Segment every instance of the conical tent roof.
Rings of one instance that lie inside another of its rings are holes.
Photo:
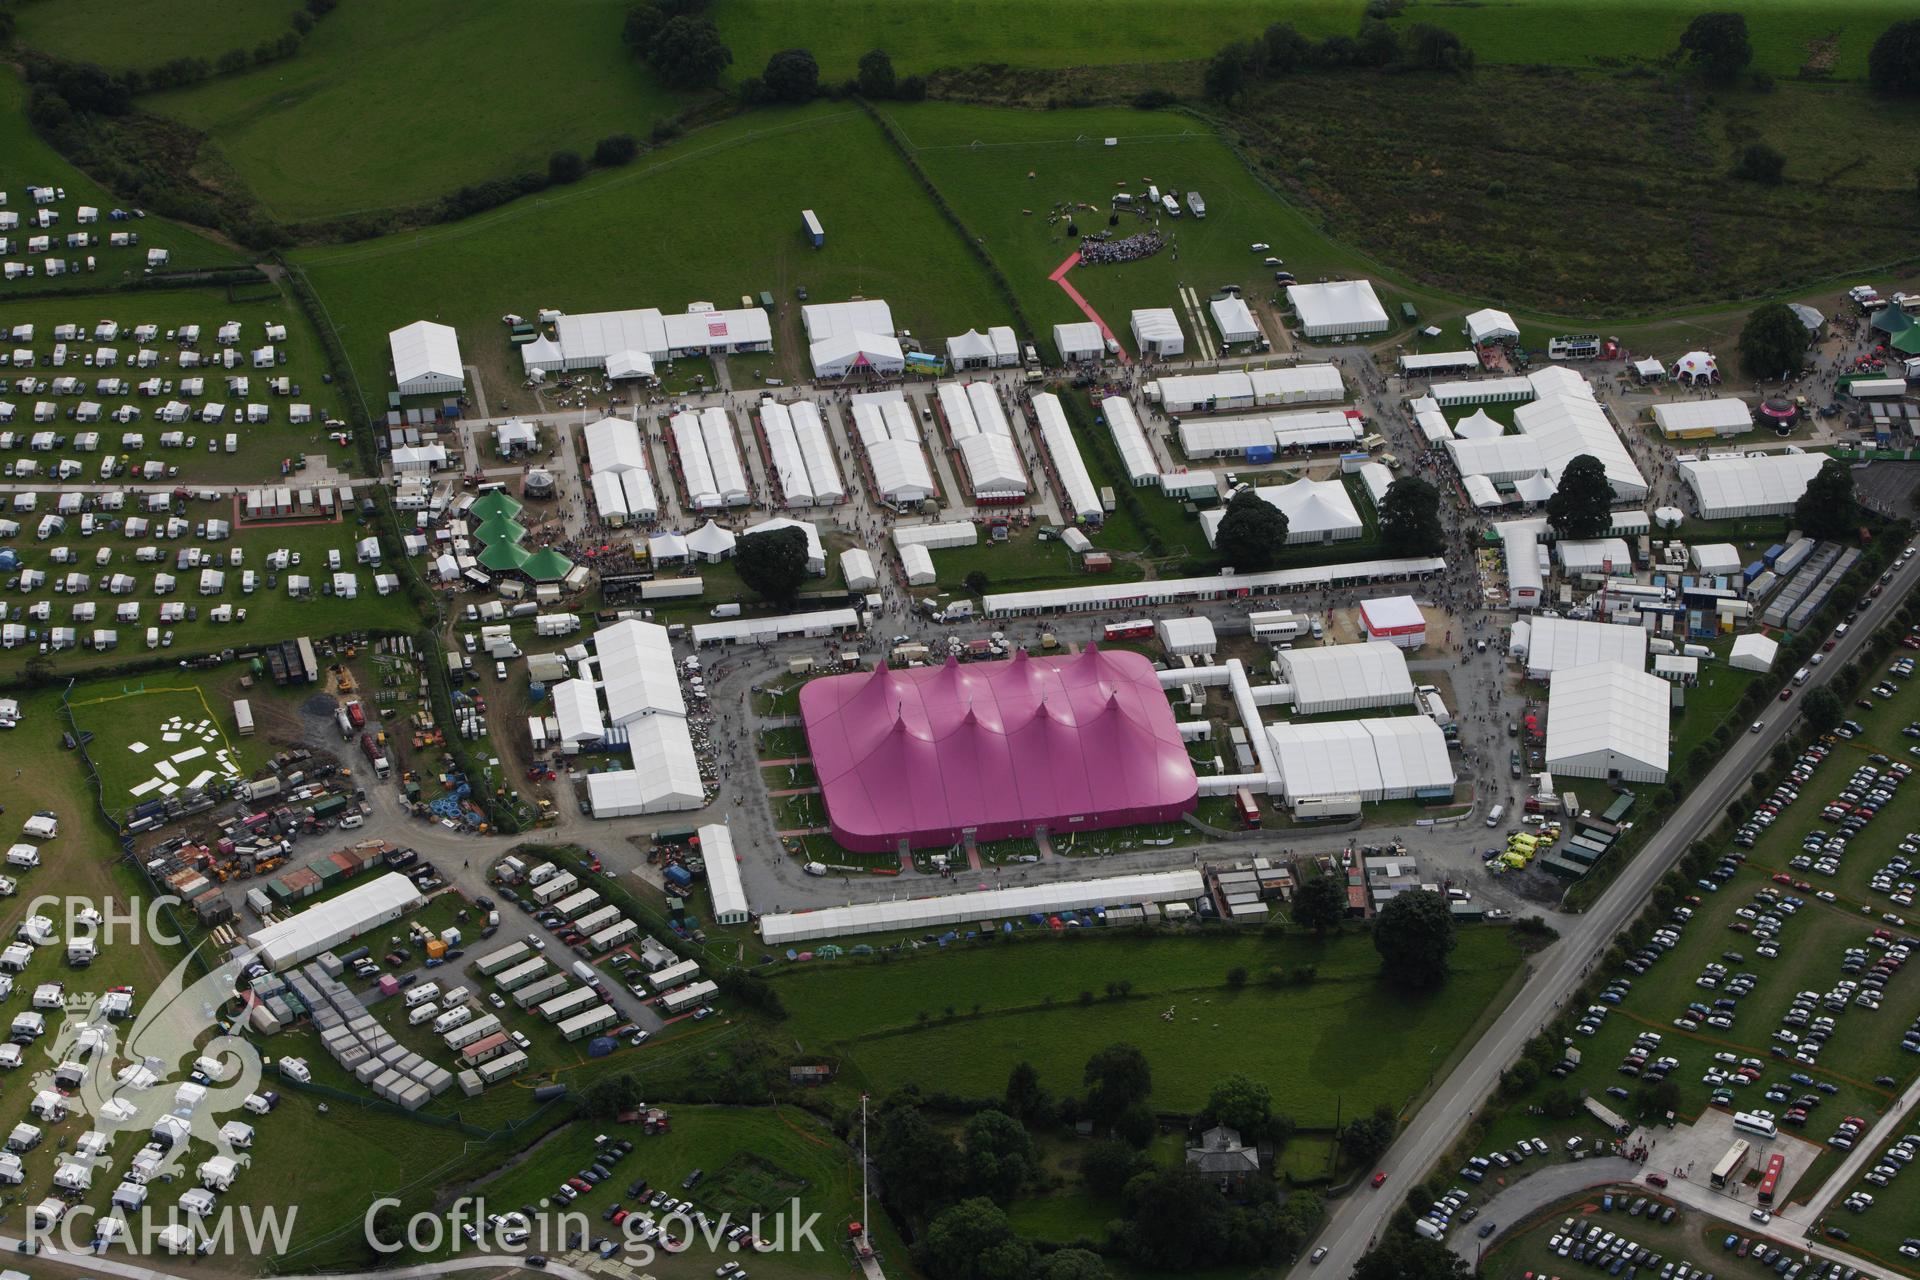
[[[556,581],[565,577],[572,569],[572,562],[562,554],[550,548],[544,548],[529,556],[521,566],[522,572],[537,581]]]
[[[524,539],[527,531],[521,525],[509,518],[502,516],[496,516],[487,519],[474,530],[474,536],[486,543],[507,542],[516,543]]]
[[[515,518],[522,508],[522,504],[501,491],[495,490],[482,495],[468,509],[472,518],[483,521],[497,515],[509,519]]]
[[[1891,303],[1873,316],[1871,323],[1874,329],[1889,336],[1899,334],[1914,326],[1914,320],[1898,306]]]
[[[1904,355],[1912,356],[1920,355],[1920,323],[1909,327],[1891,338],[1889,345]]]
[[[528,552],[512,541],[500,540],[491,543],[484,548],[477,557],[478,562],[487,569],[496,571],[515,570],[522,568],[530,557]]]

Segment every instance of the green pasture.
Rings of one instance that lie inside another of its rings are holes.
[[[971,232],[983,238],[1040,334],[1050,342],[1052,325],[1086,318],[1050,276],[1079,246],[1063,217],[1049,224],[1049,211],[1059,204],[1094,205],[1074,211],[1081,234],[1107,229],[1112,195],[1144,192],[1149,185],[1203,193],[1208,217],[1157,220],[1172,245],[1152,257],[1132,263],[1077,267],[1068,278],[1130,350],[1134,345],[1127,321],[1133,308],[1174,307],[1194,351],[1193,323],[1181,303],[1179,287],[1193,287],[1202,303],[1223,284],[1242,285],[1250,303],[1271,296],[1275,286],[1262,258],[1278,255],[1302,278],[1366,270],[1353,254],[1327,241],[1294,210],[1275,201],[1206,124],[1187,114],[1113,108],[1028,112],[941,102],[887,106],[886,113]],[[1152,225],[1134,215],[1122,214],[1114,235],[1132,235]],[[1252,243],[1268,243],[1271,249],[1254,253]]]
[[[1095,938],[1022,943],[864,963],[811,966],[784,971],[774,979],[792,1016],[783,1026],[800,1044],[840,1055],[845,1077],[879,1092],[908,1083],[969,1097],[999,1096],[1012,1065],[1024,1059],[1035,1064],[1046,1087],[1060,1093],[1076,1092],[1086,1055],[1103,1044],[1128,1041],[1146,1051],[1155,1075],[1154,1104],[1165,1109],[1196,1109],[1218,1077],[1236,1070],[1285,1085],[1276,1089],[1277,1105],[1308,1125],[1330,1122],[1338,1097],[1349,1110],[1386,1102],[1398,1107],[1420,1090],[1473,1022],[1460,1012],[1492,1004],[1520,959],[1502,930],[1463,931],[1447,987],[1430,995],[1402,993],[1380,981],[1371,940],[1356,934],[1323,941],[1249,933],[1228,938]],[[1316,967],[1318,978],[1307,985],[1265,983],[1269,969],[1287,975],[1304,966]],[[1251,974],[1244,989],[1230,990],[1225,975],[1240,966]],[[1107,983],[1132,982],[1128,998],[1112,1000]],[[1284,1038],[1264,1033],[1276,1025],[1290,1028]]]
[[[354,564],[353,546],[367,528],[350,522],[256,527],[238,532],[227,542],[148,539],[167,554],[166,564],[139,564],[134,561],[135,544],[116,532],[82,540],[72,524],[68,535],[55,542],[13,541],[23,567],[46,570],[49,584],[35,597],[53,600],[53,620],[35,629],[72,625],[78,629],[118,629],[119,647],[104,651],[76,648],[46,655],[53,671],[65,675],[141,659],[181,658],[231,647],[238,649],[306,634],[329,635],[360,629],[413,629],[420,619],[401,588],[384,597],[373,590],[374,568]],[[198,595],[198,570],[174,571],[172,553],[189,544],[210,552],[244,551],[242,568],[227,567],[224,593],[213,596]],[[84,597],[97,605],[95,621],[85,624],[71,621],[72,600],[52,593],[56,572],[81,571],[93,578],[93,589]],[[330,580],[326,554],[330,548],[342,552],[342,570],[356,573],[360,594],[349,602],[322,595],[322,582]],[[266,555],[279,548],[301,552],[302,564],[279,575],[278,587],[266,586]],[[37,652],[37,641],[0,653],[0,675],[18,675]],[[159,605],[171,599],[199,610],[199,620],[160,624]],[[129,597],[107,595],[103,577],[118,572],[133,576],[139,588]],[[232,499],[224,498],[217,504],[191,503],[188,518],[197,521],[230,514]],[[287,595],[287,574],[305,574],[312,579],[313,595],[299,600]],[[145,629],[151,625],[174,632],[173,645],[150,651],[145,648]],[[175,574],[178,586],[170,597],[154,596],[152,578],[159,570]],[[66,544],[79,552],[81,564],[57,566],[50,561],[52,547]],[[129,601],[141,604],[140,619],[134,623],[115,622],[115,605]],[[210,609],[223,603],[234,606],[235,620],[224,625],[211,621]],[[240,576],[244,569],[255,571],[259,585],[250,596],[241,591]],[[96,567],[93,555],[102,547],[112,550],[111,564]]]
[[[854,107],[825,105],[753,114],[706,130],[652,159],[449,226],[296,255],[296,261],[322,297],[368,397],[380,396],[387,384],[387,331],[428,314],[458,328],[465,360],[480,366],[493,411],[526,405],[521,364],[498,317],[553,306],[574,312],[651,306],[675,311],[698,299],[725,305],[745,294],[769,290],[779,299],[774,344],[791,372],[805,364],[795,287],[805,285],[813,302],[860,296],[887,298],[899,327],[941,335],[1006,319],[985,275],[888,147],[878,128]],[[816,209],[828,233],[825,249],[808,248],[799,231],[802,208]],[[697,219],[687,219],[688,200],[698,201]]]
[[[328,441],[324,422],[344,409],[338,384],[322,380],[330,370],[316,334],[303,313],[273,285],[264,283],[243,288],[210,287],[45,297],[6,305],[5,323],[37,326],[31,349],[44,358],[54,351],[53,328],[60,323],[79,324],[87,340],[68,343],[69,359],[64,367],[43,366],[35,372],[45,380],[68,374],[81,378],[86,390],[77,396],[8,394],[19,407],[12,429],[22,432],[19,447],[0,456],[38,459],[45,474],[48,455],[27,452],[31,401],[51,400],[62,416],[48,427],[70,438],[81,431],[96,431],[101,437],[98,453],[56,452],[52,457],[74,457],[87,469],[82,480],[95,484],[100,459],[118,452],[134,471],[141,462],[156,460],[181,469],[175,483],[265,483],[279,476],[280,460],[304,454],[327,455],[335,466],[356,470],[359,456]],[[218,355],[217,329],[228,320],[240,321],[242,365],[230,371],[210,364],[185,369],[178,364],[179,344],[165,340],[166,331],[197,322],[203,331],[195,349],[205,356]],[[220,425],[160,423],[154,414],[168,399],[180,399],[197,409],[209,400],[226,404],[229,413]],[[94,392],[94,379],[110,373],[134,386],[152,376],[173,383],[173,393],[149,398],[131,390],[120,396]],[[107,414],[127,403],[141,409],[141,418],[125,425],[107,418],[95,423],[76,423],[64,415],[85,399],[100,403]],[[287,361],[271,369],[252,369],[246,353],[265,344],[265,325],[285,324],[289,338],[275,346]],[[79,359],[99,346],[117,348],[122,362],[108,371],[88,368]],[[96,321],[117,320],[123,336],[109,344],[89,340]],[[271,416],[264,424],[235,423],[249,401],[268,405]],[[176,429],[197,439],[193,448],[161,449],[158,436]],[[127,431],[146,435],[147,452],[129,455],[117,446]],[[143,322],[158,325],[161,335],[145,345],[132,340],[131,329]],[[161,355],[161,364],[141,370],[132,360],[142,344]],[[289,405],[298,402],[312,406],[313,421],[298,426],[289,421]],[[267,378],[287,376],[296,390],[285,397],[268,392]],[[225,378],[237,375],[250,379],[245,397],[227,394]],[[180,394],[181,379],[195,375],[205,379],[201,396]],[[224,436],[237,433],[240,447],[232,455],[224,452]]]
[[[561,1210],[546,1197],[593,1161],[594,1137],[600,1133],[634,1142],[634,1152],[611,1167],[613,1176],[573,1203],[566,1212],[583,1216],[590,1235],[621,1239],[620,1231],[605,1224],[600,1215],[611,1205],[637,1206],[625,1189],[639,1178],[712,1214],[727,1213],[735,1221],[749,1221],[757,1212],[769,1226],[797,1198],[802,1219],[817,1212],[822,1216],[815,1233],[828,1251],[763,1254],[748,1263],[754,1274],[786,1278],[839,1274],[846,1264],[837,1249],[848,1222],[860,1220],[860,1187],[850,1151],[815,1117],[795,1107],[728,1107],[668,1104],[673,1127],[666,1133],[647,1136],[636,1126],[598,1126],[589,1120],[566,1125],[522,1157],[470,1187],[495,1212],[530,1203],[556,1216]],[[697,1244],[683,1255],[659,1255],[647,1268],[669,1279],[711,1275],[714,1263],[731,1255]],[[681,1181],[697,1168],[703,1178],[691,1191],[681,1190]]]
[[[102,220],[89,229],[102,232],[103,241],[110,230],[138,230],[142,241],[136,247],[117,249],[103,244],[92,251],[99,262],[99,271],[0,284],[0,303],[11,317],[14,305],[7,296],[29,283],[36,291],[53,288],[83,291],[142,279],[148,248],[167,248],[171,253],[170,269],[237,266],[243,260],[232,250],[192,230],[153,216],[125,223],[107,222],[107,212],[116,207],[132,208],[132,202],[116,199],[102,184],[81,172],[44,142],[30,126],[24,114],[27,90],[11,66],[0,68],[0,156],[6,157],[6,186],[16,209],[24,207],[26,184],[64,187],[68,198],[53,205],[64,214],[59,232],[76,229],[73,211],[83,203],[101,208]],[[47,0],[32,11],[51,13],[63,11],[59,0]],[[63,253],[71,261],[82,250]]]
[[[69,698],[77,726],[95,736],[87,749],[99,774],[105,804],[111,812],[121,812],[136,802],[130,789],[154,775],[154,761],[191,746],[206,746],[208,756],[177,767],[188,780],[201,768],[212,767],[211,758],[222,747],[234,752],[243,778],[265,762],[271,751],[261,739],[236,736],[230,704],[219,698],[209,698],[183,675],[161,672],[144,678],[74,687]],[[178,743],[163,743],[161,725],[176,716],[190,724],[202,719],[211,720],[221,736],[210,742],[191,734]],[[135,742],[147,745],[145,753],[135,754],[128,747]],[[157,798],[158,792],[148,791],[146,798]]]
[[[290,0],[258,0],[239,6],[220,0],[161,0],[132,11],[115,0],[33,0],[16,6],[16,38],[21,45],[70,60],[89,62],[113,69],[146,69],[180,58],[199,57],[210,61],[233,48],[249,52],[261,41],[279,38],[303,6]]]
[[[430,0],[404,4],[343,4],[316,25],[295,58],[142,99],[142,106],[209,135],[215,155],[278,221],[299,222],[427,202],[472,183],[544,168],[552,151],[569,148],[588,156],[599,137],[626,132],[644,139],[656,117],[673,115],[679,105],[619,41],[626,0],[560,0],[533,17],[518,6]],[[140,28],[153,21],[142,9]]]
[[[876,0],[722,0],[714,14],[735,56],[734,75],[755,74],[772,51],[796,45],[810,46],[821,61],[823,76],[839,79],[854,75],[858,57],[869,48],[886,48],[901,74],[983,63],[1027,68],[1076,67],[1205,59],[1231,39],[1253,37],[1274,21],[1288,21],[1310,37],[1356,31],[1364,6],[1356,0],[1309,0],[1280,8],[1254,0],[1202,0],[1174,6],[1127,0],[1102,6],[1097,20],[1080,20],[1058,5],[937,0],[908,10]],[[1544,64],[1590,67],[1660,59],[1672,51],[1691,17],[1714,8],[1707,0],[1549,3],[1528,0],[1496,6],[1416,0],[1394,24],[1432,23],[1457,32],[1483,63]],[[1841,78],[1863,77],[1867,50],[1882,29],[1908,12],[1894,0],[1774,0],[1745,8],[1758,67],[1786,76],[1815,59]]]

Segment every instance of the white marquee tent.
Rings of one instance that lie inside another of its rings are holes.
[[[1143,357],[1163,358],[1184,354],[1184,337],[1176,313],[1170,308],[1135,309],[1131,314],[1130,325],[1137,348]]]
[[[1583,621],[1539,616],[1532,621],[1523,647],[1516,638],[1514,658],[1524,661],[1530,679],[1557,679],[1560,672],[1599,663],[1614,663],[1639,672],[1646,668],[1648,634],[1638,626]]]
[[[464,371],[455,330],[450,326],[427,321],[418,321],[390,332],[389,339],[393,371],[399,393],[405,395],[457,393],[464,390]]]
[[[1701,519],[1713,519],[1790,513],[1824,462],[1824,457],[1816,454],[1769,453],[1761,457],[1722,457],[1680,463],[1681,478],[1694,495]]]
[[[1385,641],[1363,642],[1281,651],[1279,655],[1285,682],[1292,686],[1294,711],[1302,716],[1413,703],[1414,688],[1403,650]]]
[[[1736,637],[1730,653],[1729,664],[1732,668],[1760,672],[1770,671],[1778,655],[1779,643],[1767,636],[1759,633],[1747,633]]]
[[[901,391],[891,390],[853,396],[851,406],[855,431],[867,455],[876,486],[883,500],[898,505],[911,505],[932,497],[938,492],[923,447],[913,412]]]
[[[1667,438],[1726,437],[1746,433],[1754,428],[1753,411],[1745,402],[1733,397],[1717,397],[1711,399],[1667,402],[1654,405],[1652,412],[1656,426]]]
[[[1104,336],[1099,325],[1091,322],[1066,323],[1053,326],[1053,341],[1062,363],[1071,363],[1100,360],[1105,353]]]
[[[1563,669],[1555,676],[1549,693],[1545,765],[1550,772],[1566,776],[1602,778],[1615,774],[1630,782],[1663,782],[1667,775],[1669,752],[1670,687],[1667,682],[1636,667],[1610,661],[1598,661]]]
[[[1155,483],[1160,473],[1158,462],[1130,401],[1122,396],[1111,396],[1101,400],[1100,407],[1131,483],[1136,486]]]
[[[1512,317],[1504,311],[1488,308],[1473,312],[1465,318],[1464,331],[1470,342],[1477,346],[1503,341],[1518,341],[1520,332]]]
[[[1259,327],[1252,313],[1243,300],[1235,295],[1210,301],[1210,310],[1214,323],[1220,334],[1223,345],[1257,342],[1261,335]]]
[[[769,945],[875,932],[909,932],[946,925],[1001,919],[1024,919],[1027,915],[1117,905],[1185,902],[1205,892],[1200,873],[1191,869],[1042,884],[930,897],[908,898],[802,912],[767,914],[760,921],[761,938]]]
[[[1453,788],[1455,775],[1443,732],[1435,721],[1423,715],[1310,723],[1291,723],[1266,726],[1266,733],[1277,761],[1286,799],[1291,805],[1307,799],[1353,795],[1366,802],[1409,798],[1421,792]]]
[[[1389,320],[1370,283],[1364,279],[1313,284],[1292,284],[1286,290],[1289,304],[1299,317],[1303,336],[1310,338],[1343,336],[1384,331],[1389,327]]]

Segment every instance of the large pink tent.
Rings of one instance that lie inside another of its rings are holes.
[[[800,706],[835,839],[852,851],[893,850],[903,838],[916,847],[956,844],[969,831],[982,842],[1028,835],[1043,825],[1055,838],[1079,830],[1174,820],[1194,805],[1197,779],[1154,669],[1140,654],[1090,647],[1075,657],[1035,658],[1020,652],[1010,661],[891,670],[813,680],[802,688]]]

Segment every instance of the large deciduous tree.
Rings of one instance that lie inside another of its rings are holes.
[[[1111,1124],[1129,1107],[1146,1099],[1152,1091],[1151,1072],[1144,1053],[1132,1044],[1116,1043],[1094,1053],[1086,1062],[1083,1079],[1088,1091],[1085,1102],[1095,1120]]]
[[[768,94],[773,100],[788,103],[805,103],[817,94],[819,86],[819,68],[814,55],[806,48],[780,50],[770,56],[761,77]]]
[[[1305,881],[1297,891],[1291,905],[1292,918],[1296,924],[1317,934],[1323,934],[1336,930],[1345,919],[1348,909],[1347,895],[1341,885],[1329,876],[1316,876]]]
[[[1822,464],[1795,505],[1795,522],[1803,533],[1814,538],[1837,540],[1852,536],[1857,530],[1858,512],[1852,472],[1844,462],[1830,458]]]
[[[1782,378],[1797,374],[1803,366],[1808,338],[1807,328],[1787,304],[1775,301],[1763,304],[1749,313],[1738,339],[1738,347],[1741,363],[1746,372],[1757,379]]]
[[[1246,1141],[1256,1141],[1263,1135],[1272,1117],[1272,1097],[1267,1086],[1243,1074],[1235,1073],[1217,1081],[1211,1090],[1206,1110],[1217,1122],[1240,1132]]]
[[[1749,65],[1752,59],[1752,49],[1745,18],[1740,12],[1705,12],[1694,17],[1681,36],[1679,47],[1681,54],[1693,65],[1708,75],[1723,80],[1734,78]]]
[[[1882,33],[1871,48],[1868,61],[1869,83],[1876,92],[1899,95],[1920,95],[1920,18],[1911,18],[1893,24]]]
[[[1445,533],[1440,514],[1440,495],[1433,485],[1420,477],[1408,476],[1395,480],[1389,487],[1380,504],[1379,519],[1382,540],[1389,552],[1396,556],[1421,556],[1438,554],[1444,547]]]
[[[733,61],[731,51],[722,41],[712,20],[683,14],[668,19],[654,35],[648,48],[648,60],[668,87],[681,90],[711,88],[717,81],[720,74]]]
[[[803,531],[792,526],[745,535],[738,539],[735,550],[735,567],[743,584],[768,601],[778,604],[789,604],[796,598],[807,575],[808,542]]]
[[[1591,454],[1582,454],[1571,459],[1563,470],[1554,494],[1549,498],[1546,508],[1548,522],[1560,537],[1575,539],[1597,538],[1612,530],[1611,506],[1614,495],[1602,462]]]
[[[1452,914],[1446,899],[1432,891],[1418,890],[1399,894],[1390,900],[1375,919],[1374,943],[1383,960],[1383,971],[1390,980],[1402,986],[1422,988],[1443,984],[1450,970],[1450,955],[1456,943]]]
[[[1287,516],[1248,487],[1230,500],[1216,533],[1215,546],[1225,563],[1241,571],[1256,572],[1272,568],[1286,544],[1289,529]]]
[[[1390,1232],[1377,1246],[1362,1257],[1352,1273],[1353,1280],[1463,1280],[1472,1273],[1466,1261],[1441,1244],[1408,1234]]]
[[[897,88],[896,73],[888,53],[883,50],[876,49],[862,55],[858,63],[857,84],[861,94],[870,99],[888,99],[895,95]]]

